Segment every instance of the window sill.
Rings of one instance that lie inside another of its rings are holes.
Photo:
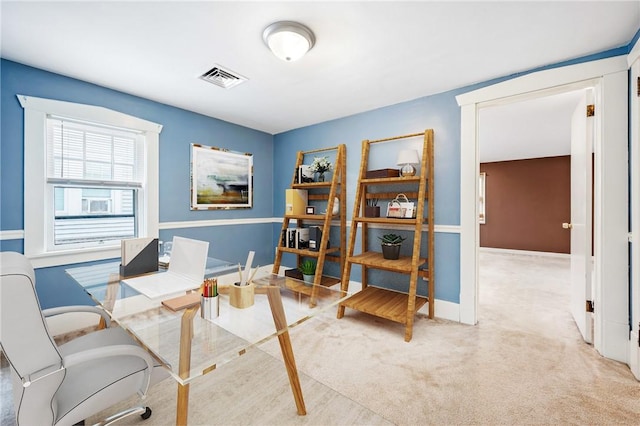
[[[121,258],[121,251],[120,246],[112,246],[110,247],[104,247],[88,248],[73,250],[68,250],[35,254],[25,253],[30,260],[34,268],[40,268],[57,266],[117,258]]]

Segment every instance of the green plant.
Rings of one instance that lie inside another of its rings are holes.
[[[382,242],[382,244],[387,245],[399,245],[407,238],[401,236],[397,234],[391,234],[393,233],[389,234],[384,234],[381,238],[379,235],[378,237]]]
[[[316,262],[308,259],[301,262],[298,268],[300,272],[304,275],[314,275],[316,270]]]

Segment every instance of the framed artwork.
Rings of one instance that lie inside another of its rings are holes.
[[[242,208],[252,208],[253,192],[253,154],[236,152],[221,148],[205,146],[197,144],[191,144],[191,210],[233,209]]]
[[[312,215],[315,214],[315,207],[313,206],[307,206],[306,208],[306,212],[304,212],[308,215]]]

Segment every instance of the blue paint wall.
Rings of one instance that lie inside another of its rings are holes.
[[[337,145],[343,142],[347,147],[347,216],[351,219],[361,158],[361,142],[365,139],[371,140],[420,132],[428,128],[434,129],[435,146],[435,225],[460,225],[460,113],[455,96],[468,90],[459,89],[411,101],[286,132],[275,136],[274,153],[280,164],[295,164],[295,155],[298,150],[309,150]],[[459,304],[459,233],[436,233],[435,243],[436,257],[436,298]],[[402,143],[393,143],[371,146],[370,169],[387,168],[397,168],[395,160]],[[274,170],[274,217],[284,213],[284,193],[290,182],[292,171],[287,166]],[[383,276],[387,278],[384,285],[401,291],[408,285],[408,276],[372,272],[369,277],[372,283],[381,284]],[[353,280],[360,281],[361,268],[353,267],[351,276]],[[295,265],[295,257],[284,257],[283,263],[288,266]],[[334,265],[328,263],[324,272],[335,276]],[[418,293],[426,295],[426,284],[419,286]],[[273,230],[275,239],[280,228]],[[381,210],[385,209],[385,200],[381,205]],[[358,237],[357,250],[360,250]]]
[[[161,124],[159,159],[160,163],[160,223],[220,219],[271,218],[273,210],[273,136],[269,134],[70,78],[2,59],[0,63],[0,116],[2,124],[0,131],[0,231],[23,230],[23,179],[24,171],[23,110],[16,98],[18,94],[101,106]],[[190,211],[190,143],[221,147],[240,152],[251,152],[254,156],[254,205],[252,209],[202,211]],[[268,264],[273,262],[273,249],[271,245],[271,223],[237,226],[219,226],[160,230],[160,239],[170,240],[173,234],[210,241],[209,255],[244,263],[249,250],[256,250],[255,264]],[[92,303],[64,273],[65,266],[37,269],[36,274],[39,295],[44,308],[65,304]],[[22,240],[0,240],[0,250],[24,251]]]
[[[152,101],[2,59],[0,65],[0,231],[23,230],[23,176],[24,172],[23,111],[15,96],[19,94],[101,106],[162,124],[164,129],[160,135],[160,223],[220,219],[281,217],[284,211],[284,191],[290,183],[297,151],[328,147],[343,143],[347,144],[347,214],[351,218],[356,177],[360,162],[361,141],[423,131],[427,127],[435,130],[435,225],[460,225],[460,112],[455,99],[456,95],[535,71],[626,54],[640,35],[639,30],[630,44],[619,48],[450,91],[283,133],[275,136]],[[213,211],[196,212],[189,209],[189,145],[193,142],[254,154],[254,208],[245,210]],[[274,247],[279,237],[280,224],[258,224],[171,229],[160,230],[160,239],[167,240],[176,235],[211,241],[209,255],[243,263],[249,250],[256,250],[255,264],[273,263]],[[436,234],[436,299],[458,303],[460,285],[459,234],[441,232]],[[44,308],[61,305],[91,302],[64,273],[65,266],[37,269],[38,291]],[[394,152],[383,151],[372,156],[372,168],[393,167]],[[11,250],[23,252],[23,240],[0,240],[0,251]],[[295,257],[286,255],[282,264],[293,267]],[[352,279],[360,280],[360,268],[352,268]],[[332,275],[341,275],[330,262],[327,267]],[[405,284],[400,279],[394,287],[401,288]]]

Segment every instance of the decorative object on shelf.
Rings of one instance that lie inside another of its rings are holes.
[[[285,215],[300,215],[305,214],[305,210],[308,203],[308,191],[303,189],[286,189],[285,196]]]
[[[409,176],[413,176],[416,174],[416,170],[414,166],[420,163],[417,150],[412,149],[407,150],[401,150],[398,155],[397,160],[397,165],[402,166],[400,173],[402,177]]]
[[[377,237],[383,242],[381,244],[382,248],[383,258],[390,260],[397,260],[399,257],[400,250],[402,243],[406,238],[394,233],[388,233],[390,234],[385,234],[381,237]]]
[[[301,184],[306,183],[310,183],[314,181],[313,176],[313,170],[312,170],[310,165],[300,165],[298,169],[297,182],[297,183]]]
[[[311,170],[314,172],[319,174],[318,182],[325,182],[325,173],[332,170],[332,164],[327,157],[323,156],[324,157],[314,157],[313,163],[311,165]]]
[[[236,208],[252,208],[253,190],[253,154],[235,152],[215,147],[210,147],[191,143],[191,210],[231,209]]]
[[[306,214],[309,215],[314,215],[315,213],[315,207],[313,206],[307,206],[306,209]]]
[[[379,178],[400,177],[400,169],[392,169],[386,168],[388,169],[368,170],[366,171],[365,178],[370,179]]]
[[[380,215],[380,208],[378,205],[378,201],[380,201],[376,198],[371,198],[366,200],[366,204],[365,208],[364,217],[379,217]]]
[[[315,44],[315,37],[312,31],[307,27],[299,23],[291,21],[279,21],[268,26],[263,32],[263,40],[276,57],[287,62],[295,61],[303,57]]]
[[[405,194],[400,193],[388,204],[387,213],[387,217],[394,218],[402,218],[411,219],[416,217],[416,210],[414,202],[410,202]]]
[[[316,262],[310,259],[307,259],[300,263],[298,268],[303,275],[303,281],[308,285],[312,285],[313,283],[316,271]]]

